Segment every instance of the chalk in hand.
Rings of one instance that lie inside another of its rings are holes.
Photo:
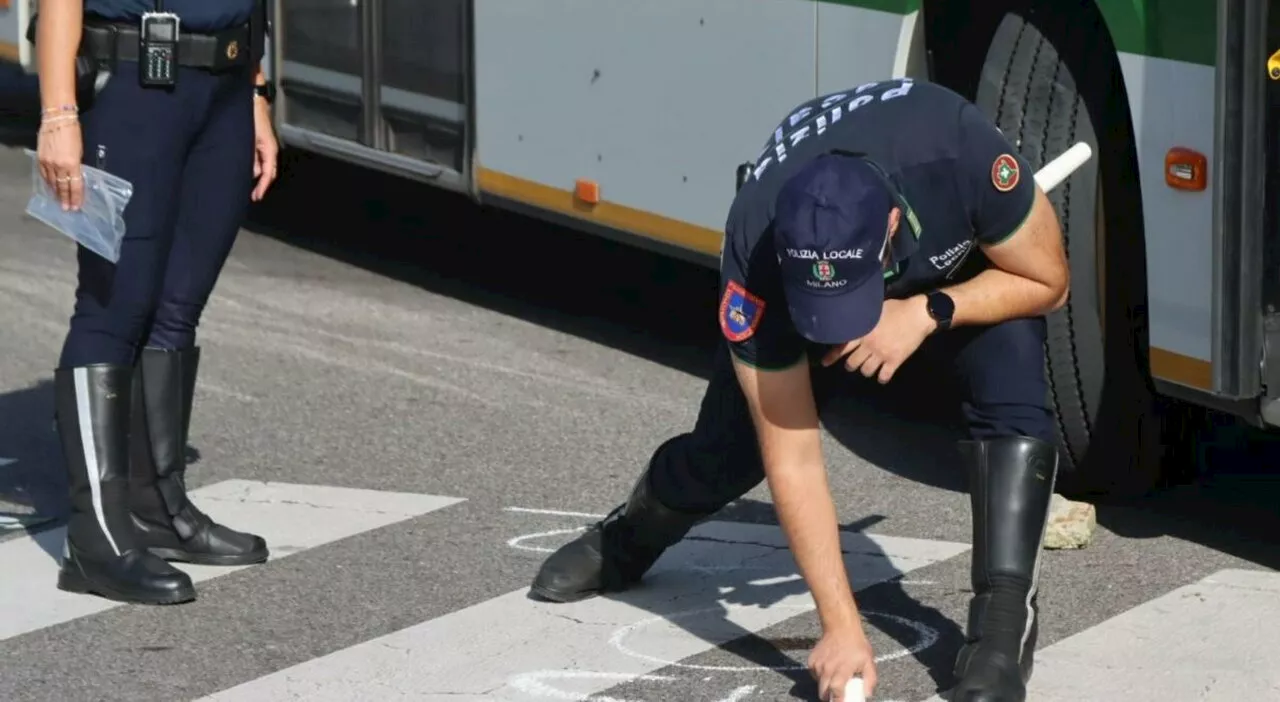
[[[854,676],[846,684],[843,697],[844,702],[866,702],[865,692],[862,677]]]

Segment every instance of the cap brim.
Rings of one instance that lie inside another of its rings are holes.
[[[875,328],[880,318],[884,302],[884,278],[877,275],[860,285],[837,294],[815,294],[800,285],[785,285],[785,292],[792,320],[797,331],[805,338],[815,343],[832,345],[845,343],[863,337]]]

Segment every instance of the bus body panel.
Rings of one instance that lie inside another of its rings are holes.
[[[723,220],[733,194],[732,170],[764,148],[768,132],[790,107],[806,99],[886,77],[926,76],[921,2],[914,0],[687,0],[677,3],[624,0],[450,0],[441,4],[403,0],[369,7],[346,0],[275,0],[277,28],[284,40],[276,73],[286,89],[280,105],[282,125],[326,134],[353,147],[345,151],[309,146],[366,165],[401,159],[471,173],[457,182],[483,199],[505,199],[695,252],[712,265],[719,250]],[[1116,47],[1133,119],[1145,226],[1151,367],[1155,378],[1211,393],[1220,389],[1214,384],[1215,310],[1225,292],[1215,278],[1215,213],[1218,110],[1217,7],[1215,0],[1104,0],[1098,5]],[[1211,166],[1205,192],[1178,191],[1165,184],[1165,155],[1179,145],[1205,154]],[[16,0],[0,12],[0,52],[9,41],[14,54],[31,54],[22,35],[29,0]],[[400,87],[438,63],[445,71],[431,85]],[[598,204],[574,196],[579,181],[598,186]],[[377,13],[379,30],[360,29],[360,13]],[[421,37],[433,38],[410,52],[401,37]],[[362,85],[371,74],[381,82],[373,91]],[[382,58],[376,72],[367,67],[374,53]]]
[[[1218,181],[1211,171],[1204,192],[1177,191],[1165,183],[1165,156],[1172,147],[1186,147],[1202,153],[1212,165],[1215,154],[1215,72],[1213,66],[1121,52],[1119,60],[1129,98],[1139,166],[1137,175],[1141,183],[1148,287],[1147,315],[1152,376],[1201,390],[1212,390],[1213,270],[1213,200]]]
[[[1217,2],[1213,0],[1102,0],[1097,4],[1116,48],[1130,107],[1138,160],[1137,177],[1141,183],[1148,283],[1148,319],[1151,372],[1155,378],[1202,391],[1213,391],[1213,312],[1215,295],[1212,252],[1215,227],[1213,208],[1217,179],[1211,168],[1205,192],[1178,191],[1165,184],[1165,157],[1171,147],[1186,147],[1200,152],[1212,164],[1216,154],[1216,94]]]
[[[26,70],[32,70],[33,51],[31,46],[25,39],[26,28],[29,22],[32,0],[11,0],[0,4],[0,61],[10,64],[16,64]]]
[[[513,4],[496,0],[476,0],[476,97],[478,181],[481,191],[590,219],[600,212],[606,224],[710,254],[718,250],[719,230],[733,193],[727,172],[752,154],[787,108],[803,100],[876,79],[923,74],[918,10],[900,14],[843,3],[813,3],[790,0],[701,0],[672,7],[616,0],[585,5],[565,0]],[[1214,177],[1204,192],[1175,191],[1164,183],[1165,155],[1175,145],[1195,149],[1213,161],[1215,150],[1214,16],[1197,12],[1198,34],[1187,38],[1188,25],[1161,3],[1112,2],[1102,5],[1118,46],[1149,52],[1121,51],[1119,61],[1129,96],[1137,147],[1147,241],[1151,362],[1156,377],[1202,390],[1212,390],[1213,268],[1212,252]],[[602,205],[591,206],[571,196],[578,178],[598,183]],[[817,19],[816,60],[812,24]]]
[[[479,0],[475,3],[477,172],[480,191],[529,201],[547,189],[570,193],[580,178],[598,183],[600,198],[628,213],[650,213],[689,225],[688,236],[674,243],[716,255],[727,206],[733,195],[735,165],[755,158],[774,126],[793,105],[815,95],[816,3],[768,0],[746,4],[736,0],[690,0],[677,4],[608,0],[589,3],[559,0],[525,3]],[[634,233],[661,238],[673,235],[659,222],[657,231],[647,231],[642,215],[628,226]],[[570,214],[592,215],[584,203],[563,202]]]

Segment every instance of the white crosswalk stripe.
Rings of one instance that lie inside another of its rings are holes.
[[[1243,570],[1224,570],[1145,603],[1093,627],[1044,648],[1037,653],[1033,677],[1027,693],[1034,702],[1077,702],[1081,700],[1122,700],[1127,702],[1280,700],[1280,630],[1274,624],[1280,620],[1280,573]],[[936,696],[925,702],[943,702]]]
[[[603,691],[629,677],[646,675],[745,634],[758,631],[813,608],[779,529],[771,526],[712,522],[697,527],[687,540],[667,552],[650,573],[646,586],[619,598],[594,598],[573,604],[551,604],[530,600],[525,587],[488,601],[205,698],[206,702],[247,702],[266,699],[349,700],[537,699],[539,693],[558,699],[574,699]],[[968,545],[846,533],[842,541],[851,572],[862,574],[863,588],[965,552]]]
[[[198,702],[398,700],[500,702],[641,702],[668,699],[697,679],[715,680],[704,698],[718,702],[773,699],[781,688],[761,689],[760,671],[802,671],[803,656],[792,655],[796,665],[770,668],[744,661],[710,664],[702,655],[729,641],[760,632],[814,609],[780,529],[770,525],[714,521],[702,524],[658,561],[643,585],[623,594],[567,604],[549,604],[530,599],[527,586],[198,697]],[[1228,569],[1152,600],[1038,651],[1031,701],[1122,700],[1129,702],[1280,699],[1280,634],[1266,623],[1280,621],[1280,573]],[[264,483],[232,480],[197,490],[193,495],[216,518],[264,535],[273,546],[273,561],[461,503],[466,498],[307,485]],[[0,543],[0,641],[120,607],[106,600],[62,593],[53,588],[62,529]],[[846,561],[858,590],[892,579],[908,583],[914,571],[969,553],[968,544],[843,532]],[[590,512],[507,508],[524,519],[529,533],[502,535],[509,548],[546,553],[599,516]],[[874,626],[880,618],[915,630],[916,642],[878,651],[881,663],[907,657],[937,643],[938,631],[898,614],[863,610]],[[238,570],[183,566],[198,583]],[[626,695],[613,691],[629,682]]]
[[[273,560],[456,504],[460,498],[320,486],[230,480],[192,491],[192,499],[200,502],[211,517],[263,535],[271,546]],[[54,588],[65,531],[62,527],[39,532],[34,538],[10,540],[0,545],[0,558],[5,574],[0,580],[0,612],[0,640],[121,606],[105,599],[62,592]],[[231,567],[181,565],[196,583],[228,574],[249,566]]]

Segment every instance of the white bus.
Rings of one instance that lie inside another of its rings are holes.
[[[967,95],[988,112],[1037,169],[1078,141],[1090,143],[1096,156],[1050,195],[1064,222],[1073,275],[1071,302],[1050,319],[1048,374],[1064,457],[1071,468],[1061,485],[1065,493],[1144,491],[1186,446],[1180,435],[1188,410],[1214,407],[1264,427],[1280,425],[1280,321],[1274,166],[1276,85],[1267,58],[1280,44],[1276,3],[1264,0],[363,0],[271,0],[275,26],[269,67],[279,89],[276,117],[284,143],[581,228],[715,266],[737,166],[756,157],[764,137],[793,104],[886,78],[934,80]],[[31,52],[18,35],[29,10],[27,0],[0,1],[0,28],[12,40],[0,53],[26,66]]]

